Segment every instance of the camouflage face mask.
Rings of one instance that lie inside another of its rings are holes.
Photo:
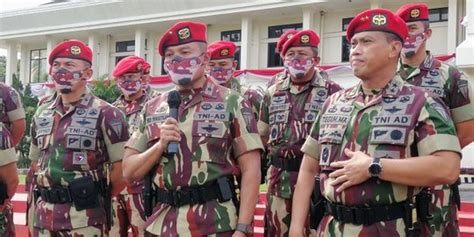
[[[232,77],[233,73],[233,69],[231,68],[215,67],[210,70],[209,75],[214,79],[220,84],[222,85],[227,83]]]
[[[406,57],[413,57],[418,51],[422,43],[425,42],[426,38],[425,34],[424,32],[419,34],[413,35],[409,35],[405,40],[404,45],[403,43],[402,54]]]
[[[312,59],[298,58],[299,57],[289,60],[285,60],[285,66],[292,77],[299,79],[303,78],[304,76],[313,65]]]
[[[52,77],[56,84],[56,89],[60,91],[69,91],[72,89],[73,85],[80,81],[82,78],[83,72],[81,71],[70,71],[64,68],[59,68],[59,69],[53,72]]]
[[[178,85],[188,85],[192,80],[194,76],[202,64],[200,57],[202,54],[196,57],[185,58],[176,56],[171,60],[169,62],[165,62],[165,69],[173,82]]]

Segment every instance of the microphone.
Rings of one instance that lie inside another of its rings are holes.
[[[180,105],[181,101],[181,97],[179,92],[175,90],[172,90],[168,95],[168,99],[167,103],[168,103],[170,109],[169,116],[177,120],[178,120],[178,109]],[[174,141],[168,144],[167,153],[171,156],[172,156],[178,152],[179,143]]]

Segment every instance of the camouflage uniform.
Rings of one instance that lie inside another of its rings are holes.
[[[233,175],[236,169],[236,158],[245,153],[257,149],[262,149],[262,144],[257,132],[256,123],[249,104],[240,96],[231,90],[216,84],[208,78],[203,88],[182,95],[183,99],[179,108],[179,126],[181,130],[181,140],[178,153],[172,158],[162,157],[156,170],[154,182],[160,189],[169,190],[178,190],[192,186],[201,186],[207,183],[213,183],[219,178]],[[154,235],[163,236],[202,236],[216,234],[216,236],[230,236],[237,223],[237,210],[232,201],[220,202],[214,199],[203,204],[187,205],[176,207],[159,201],[155,207],[153,213],[146,222],[146,232]],[[168,92],[156,97],[146,104],[142,114],[139,130],[135,131],[126,146],[142,153],[159,140],[160,134],[159,125],[169,116],[169,107],[167,103]]]
[[[383,90],[364,90],[361,84],[333,95],[325,102],[318,118],[314,124],[307,140],[303,146],[302,151],[318,160],[320,166],[321,190],[325,198],[332,203],[341,204],[348,207],[361,206],[382,206],[410,200],[420,191],[422,187],[414,187],[393,183],[375,178],[371,178],[364,182],[346,189],[340,193],[335,191],[340,185],[333,186],[330,184],[334,179],[328,177],[333,170],[329,165],[335,161],[343,161],[348,159],[344,152],[344,148],[362,151],[375,158],[404,159],[412,157],[428,155],[440,150],[460,152],[460,146],[456,136],[454,125],[444,104],[439,98],[435,97],[418,88],[405,83],[397,74]],[[318,228],[318,236],[357,236],[361,237],[378,236],[405,236],[405,224],[403,218],[366,225],[357,225],[339,222],[331,215],[325,215]]]
[[[55,188],[68,187],[71,181],[83,177],[92,177],[94,182],[102,182],[108,179],[108,165],[113,162],[120,161],[123,155],[125,141],[129,138],[127,124],[123,113],[109,104],[97,98],[86,92],[75,106],[65,108],[62,103],[61,97],[57,97],[54,101],[41,105],[36,112],[33,118],[33,123],[31,131],[32,139],[30,153],[30,157],[33,161],[37,161],[36,182],[37,186],[44,188]],[[74,203],[68,202],[55,204],[46,202],[41,196],[36,201],[34,227],[33,236],[67,235],[82,236],[102,236],[106,234],[106,211],[104,207],[105,201],[102,195],[99,195],[99,207],[77,211]]]
[[[34,195],[33,191],[35,187],[36,183],[34,178],[35,174],[34,170],[30,167],[26,176],[25,181],[25,190],[28,194],[27,199],[26,220],[26,224],[28,227],[29,232],[29,236],[31,236],[33,232],[34,227],[32,223],[33,223],[34,213],[35,208],[33,200],[34,200]],[[38,107],[44,104],[49,103],[55,100],[57,96],[57,92],[52,93],[54,94],[44,96],[44,97],[40,98],[38,103],[37,106]]]
[[[401,77],[407,82],[425,89],[440,97],[450,109],[452,119],[455,124],[465,121],[474,119],[474,101],[471,99],[474,98],[474,86],[456,67],[442,62],[436,59],[427,52],[428,54],[423,63],[417,68],[412,68],[406,65],[401,65],[399,69]],[[439,185],[428,189],[434,194],[430,208],[430,213],[434,216],[427,225],[424,225],[422,230],[428,234],[432,234],[436,236],[460,236],[456,205],[453,201],[450,185]]]
[[[7,165],[17,161],[17,157],[13,143],[13,138],[10,130],[11,122],[25,118],[25,112],[23,108],[19,94],[12,88],[0,82],[0,166]],[[0,237],[15,236],[15,227],[13,221],[13,209],[12,204],[5,201],[5,209],[0,212]],[[17,175],[16,173],[10,175]]]
[[[300,149],[309,133],[311,126],[315,120],[319,110],[327,97],[332,94],[342,89],[339,85],[322,77],[319,71],[315,71],[315,77],[302,88],[292,84],[289,76],[283,78],[275,84],[269,88],[262,103],[262,107],[258,124],[259,131],[261,136],[269,137],[268,143],[266,147],[268,151],[268,158],[271,164],[267,173],[268,181],[268,205],[266,209],[265,219],[269,236],[287,236],[289,230],[291,214],[291,201],[298,175],[299,165],[304,154],[300,150]],[[288,165],[293,167],[282,168],[286,165],[275,165],[274,161],[281,163],[290,162],[298,165]]]
[[[144,225],[145,221],[143,195],[142,196],[143,188],[143,181],[135,181],[132,183],[127,185],[120,193],[120,194],[112,199],[113,219],[113,224],[109,234],[111,236],[128,236],[128,229],[131,228],[133,236],[144,236]],[[145,103],[158,94],[149,88],[144,93],[142,97],[137,100],[131,102],[126,100],[122,94],[112,105],[124,112],[128,121],[129,133],[130,135],[138,127],[139,115]]]
[[[288,77],[288,71],[286,69],[282,69],[284,70],[274,75],[266,84],[267,88],[269,88],[273,85],[280,81],[281,81]]]
[[[262,95],[255,90],[244,86],[240,83],[238,79],[233,77],[229,81],[229,85],[230,86],[226,87],[236,91],[240,94],[247,100],[248,100],[251,105],[253,114],[254,114],[256,119],[258,119],[258,115],[260,110],[260,104],[262,99]]]

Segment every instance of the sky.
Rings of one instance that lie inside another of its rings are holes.
[[[0,0],[0,12],[10,11],[15,10],[29,8],[35,8],[33,7],[52,1],[50,0]],[[6,50],[1,48],[0,49],[0,55],[6,56]]]

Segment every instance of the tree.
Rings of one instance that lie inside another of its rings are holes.
[[[6,64],[6,57],[4,56],[0,56],[0,82],[5,82],[5,78]]]
[[[22,83],[15,74],[13,74],[12,81],[12,87],[17,90],[20,95],[23,105],[25,112],[26,127],[24,136],[18,145],[17,148],[19,152],[19,158],[17,164],[18,168],[27,168],[31,162],[28,157],[31,139],[30,132],[32,121],[32,119],[37,107],[38,101],[37,97],[32,95],[31,88],[29,84],[24,87]]]
[[[92,82],[91,93],[96,96],[103,100],[107,101],[109,103],[113,103],[120,95],[120,91],[118,90],[116,85],[114,81],[112,80],[107,79],[108,75],[109,74],[106,74],[99,77],[99,79]]]

